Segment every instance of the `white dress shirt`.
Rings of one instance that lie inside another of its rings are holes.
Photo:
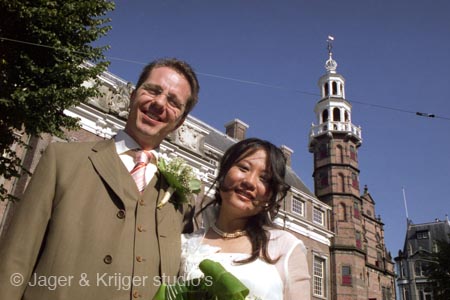
[[[123,130],[119,130],[116,136],[114,137],[116,150],[120,158],[129,172],[133,169],[135,165],[134,158],[134,153],[136,149],[141,149],[138,143]],[[153,177],[157,170],[156,164],[150,163],[146,166],[145,180],[146,178],[147,184]],[[150,151],[157,159],[159,157],[159,153],[154,149]]]

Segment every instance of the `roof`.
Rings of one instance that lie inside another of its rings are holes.
[[[409,252],[413,255],[419,251],[425,251],[432,252],[433,248],[433,241],[438,240],[442,240],[446,241],[450,243],[450,223],[447,219],[443,221],[437,220],[434,222],[419,224],[412,224],[412,222],[409,223],[408,226],[403,252],[407,256]],[[408,252],[408,244],[411,248]]]

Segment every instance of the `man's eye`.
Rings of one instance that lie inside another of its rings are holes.
[[[161,93],[158,89],[152,88],[148,88],[147,90],[150,94],[155,95],[159,95]]]
[[[182,105],[178,101],[173,98],[169,97],[168,100],[169,105],[175,108],[180,109],[181,109]]]

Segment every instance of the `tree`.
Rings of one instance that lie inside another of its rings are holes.
[[[103,54],[108,46],[94,47],[92,43],[108,32],[112,26],[105,25],[111,20],[105,15],[114,8],[114,3],[106,0],[0,0],[1,17],[0,22],[0,175],[7,179],[20,176],[21,172],[26,170],[16,152],[10,147],[15,143],[20,146],[29,147],[21,139],[18,133],[36,137],[44,133],[62,137],[64,128],[69,130],[78,128],[77,120],[63,114],[64,109],[77,105],[98,94],[96,86],[82,84],[94,79],[109,66]],[[1,183],[0,188],[0,200],[14,199]],[[87,68],[86,62],[91,62]]]
[[[431,255],[431,259],[432,263],[428,264],[428,278],[435,283],[434,290],[434,300],[446,300],[450,299],[450,242],[445,241],[441,240],[437,240],[436,243],[439,250]]]

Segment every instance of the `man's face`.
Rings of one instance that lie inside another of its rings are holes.
[[[190,85],[184,76],[169,67],[158,67],[153,69],[144,83],[136,90],[132,94],[130,100],[130,111],[125,130],[143,149],[152,149],[158,146],[166,136],[180,126],[184,120],[183,114],[190,94]]]

